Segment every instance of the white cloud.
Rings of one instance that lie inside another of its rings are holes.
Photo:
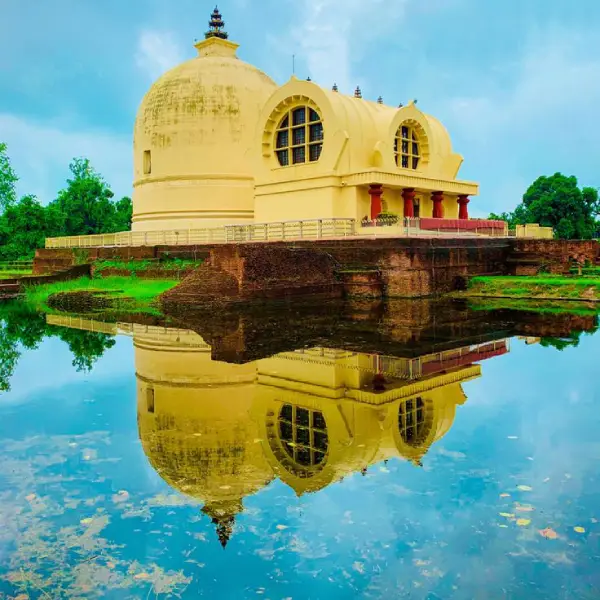
[[[373,27],[377,27],[377,36],[381,36],[387,28],[397,23],[404,16],[404,10],[408,0],[371,0],[368,4],[362,0],[302,0],[296,4],[298,17],[292,20],[291,34],[300,52],[298,59],[305,61],[311,78],[326,88],[336,82],[343,93],[352,93],[355,87],[363,82],[364,78],[353,73],[352,64],[372,43]],[[378,24],[365,23],[370,14],[377,14]]]
[[[8,153],[14,168],[19,177],[18,191],[20,195],[33,193],[45,204],[56,197],[57,191],[63,187],[68,176],[68,166],[73,158],[82,156],[88,158],[96,170],[101,173],[117,196],[131,195],[133,174],[132,157],[132,142],[129,136],[121,136],[101,131],[69,131],[54,125],[37,123],[11,114],[0,113],[0,137],[8,146]]]
[[[181,46],[177,41],[171,32],[163,32],[149,29],[141,32],[138,42],[135,58],[137,66],[146,74],[151,81],[155,81],[160,76],[171,68],[185,60],[185,54]]]

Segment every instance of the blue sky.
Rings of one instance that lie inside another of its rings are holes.
[[[242,44],[239,57],[258,66],[280,83],[287,81],[295,53],[297,74],[329,86],[335,81],[348,94],[359,84],[365,97],[374,99],[381,94],[391,105],[417,98],[421,109],[440,118],[450,131],[455,149],[465,157],[460,177],[481,182],[481,196],[470,205],[475,214],[514,208],[527,186],[539,175],[560,171],[577,176],[583,185],[600,186],[600,118],[600,3],[593,0],[263,0],[222,0],[219,4],[232,39]],[[52,199],[65,180],[70,158],[87,155],[119,195],[131,194],[131,134],[137,106],[152,81],[171,66],[195,55],[193,40],[202,36],[214,3],[203,0],[53,0],[47,3],[30,0],[0,0],[0,140],[8,142],[13,163],[21,178],[19,192],[36,193],[44,203]]]

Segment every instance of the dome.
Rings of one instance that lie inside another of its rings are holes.
[[[266,74],[236,57],[238,45],[220,37],[209,37],[196,45],[198,56],[176,67],[162,76],[149,90],[139,108],[134,131],[134,166],[133,231],[192,229],[251,222],[254,217],[254,178],[252,170],[252,144],[257,116],[277,86]]]

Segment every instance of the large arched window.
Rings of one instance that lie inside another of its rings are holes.
[[[401,402],[399,406],[398,423],[399,430],[402,440],[408,445],[416,448],[424,445],[429,435],[432,425],[432,416],[430,412],[427,408],[422,398],[419,397]]]
[[[404,123],[400,125],[396,134],[394,148],[396,164],[403,168],[417,170],[421,158],[421,145],[417,129],[408,123]]]
[[[288,404],[284,404],[281,408],[278,418],[279,437],[285,452],[295,465],[305,468],[317,467],[324,461],[328,448],[328,435],[325,420],[322,412]]]
[[[299,106],[288,111],[281,119],[275,134],[275,148],[278,161],[281,166],[286,166],[318,161],[321,154],[323,143],[323,122],[317,111],[308,106]]]

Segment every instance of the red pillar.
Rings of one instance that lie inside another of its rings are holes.
[[[443,202],[444,196],[442,191],[437,191],[432,193],[432,199],[433,205],[432,218],[443,218],[444,214],[443,207]]]
[[[414,204],[415,192],[414,188],[406,188],[402,190],[402,195],[404,202],[404,218],[414,218]]]
[[[381,184],[372,184],[369,189],[370,199],[370,216],[371,220],[375,220],[379,215],[382,211],[382,202],[381,198],[383,193],[382,186]]]
[[[458,218],[462,220],[469,220],[468,207],[469,199],[468,195],[459,195],[457,201],[459,205],[459,213]]]

